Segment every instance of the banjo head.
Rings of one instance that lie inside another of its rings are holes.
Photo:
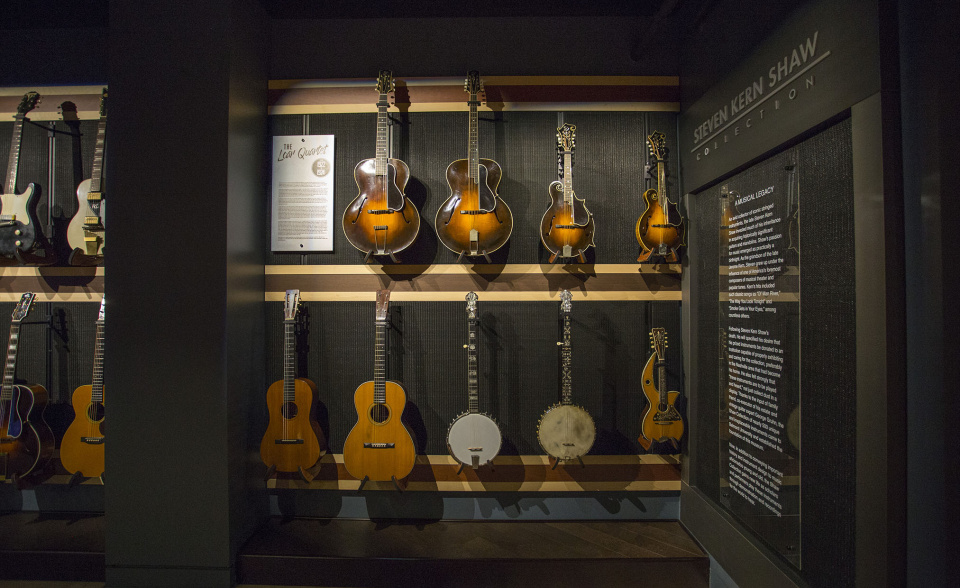
[[[452,456],[459,462],[470,467],[477,467],[489,463],[499,452],[502,440],[500,429],[494,420],[489,416],[479,413],[466,413],[456,418],[450,426],[447,435],[447,445]]]
[[[596,435],[596,429],[592,417],[583,408],[573,405],[564,405],[558,404],[549,408],[541,417],[538,426],[538,439],[543,450],[549,455],[557,459],[564,460],[575,459],[587,453],[592,448]]]

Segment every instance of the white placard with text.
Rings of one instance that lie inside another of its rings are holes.
[[[329,135],[273,136],[272,165],[272,203],[271,250],[282,252],[333,251],[334,211],[334,135]]]

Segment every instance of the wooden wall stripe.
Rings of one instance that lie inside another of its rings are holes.
[[[0,88],[0,121],[10,121],[17,112],[17,108],[24,94],[30,91],[37,91],[41,96],[41,100],[37,107],[28,114],[29,120],[38,121],[63,120],[59,108],[63,102],[70,101],[77,105],[79,120],[99,120],[100,99],[104,85],[86,85],[82,86],[52,86],[12,87]]]
[[[0,267],[0,302],[16,302],[24,292],[31,291],[37,293],[37,302],[99,302],[104,293],[104,267]]]

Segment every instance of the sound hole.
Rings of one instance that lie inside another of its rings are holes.
[[[282,414],[285,419],[292,419],[296,417],[298,413],[298,409],[297,405],[293,402],[284,402],[282,406]]]
[[[87,415],[88,419],[94,422],[99,422],[103,420],[105,414],[104,409],[104,405],[100,403],[92,403],[87,405]]]
[[[370,409],[370,417],[372,421],[378,424],[383,424],[390,418],[390,410],[388,406],[384,404],[374,404]]]

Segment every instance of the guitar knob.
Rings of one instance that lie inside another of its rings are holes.
[[[21,246],[22,242],[20,240],[16,240],[15,243],[15,244],[17,247]]]
[[[468,346],[467,344],[464,344],[463,347],[464,348],[466,349]]]
[[[17,229],[16,231],[15,229],[15,235],[20,236],[22,234],[21,230]]]

